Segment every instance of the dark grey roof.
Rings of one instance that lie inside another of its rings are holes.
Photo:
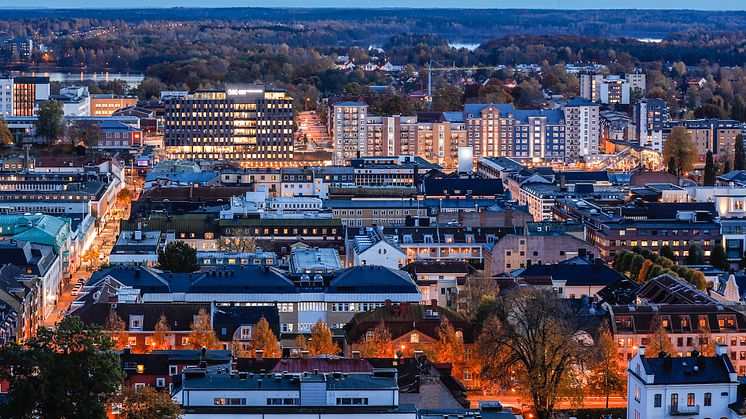
[[[652,384],[658,385],[677,384],[697,384],[728,383],[732,382],[729,374],[736,373],[727,355],[707,357],[703,356],[675,357],[658,357],[654,358],[642,357],[640,359],[646,374],[655,376]],[[635,372],[627,370],[630,374]]]

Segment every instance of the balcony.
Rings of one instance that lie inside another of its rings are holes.
[[[695,405],[693,406],[670,406],[670,414],[673,416],[681,416],[694,415],[698,415],[700,411],[699,405]]]

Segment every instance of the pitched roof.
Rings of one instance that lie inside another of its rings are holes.
[[[708,357],[699,355],[686,357],[661,357],[649,358],[644,356],[639,358],[646,374],[655,376],[652,384],[659,385],[675,384],[682,385],[720,383],[729,383],[733,382],[730,375],[737,373],[726,355]]]
[[[572,263],[560,263],[548,265],[530,265],[515,275],[529,283],[533,283],[547,278],[556,281],[566,281],[566,286],[605,286],[617,280],[624,278],[624,275],[614,270],[603,264],[595,263],[582,263],[578,264]]]
[[[237,371],[258,373],[263,371],[268,372],[279,372],[298,373],[318,371],[321,373],[332,373],[336,372],[349,373],[364,373],[373,371],[373,367],[366,359],[357,359],[328,355],[321,355],[305,358],[265,358],[261,359],[253,358],[237,358]]]

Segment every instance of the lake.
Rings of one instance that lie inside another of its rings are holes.
[[[35,71],[10,71],[9,73],[14,76],[32,76],[49,77],[51,81],[56,81],[66,83],[73,83],[83,81],[97,81],[95,82],[106,81],[121,80],[125,82],[131,87],[137,87],[144,78],[144,74],[140,73],[129,73],[109,72],[105,71],[99,72],[85,72]]]

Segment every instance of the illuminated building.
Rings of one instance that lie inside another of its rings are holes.
[[[247,167],[279,167],[292,165],[293,155],[293,100],[286,91],[257,85],[228,85],[222,90],[205,90],[186,95],[164,98],[164,143],[169,153],[175,158],[188,159],[223,159],[237,162]]]
[[[4,77],[0,79],[0,116],[33,116],[37,108],[36,103],[49,99],[50,91],[49,77]]]

